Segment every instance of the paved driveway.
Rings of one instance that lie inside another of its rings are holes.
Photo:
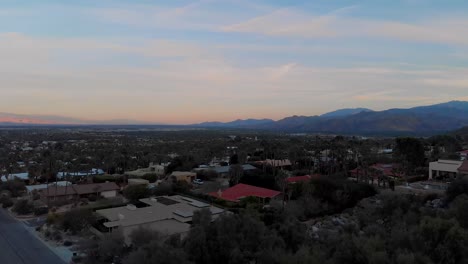
[[[0,209],[0,263],[11,264],[63,264],[65,263],[45,245],[27,230],[24,224],[15,220],[2,209]]]

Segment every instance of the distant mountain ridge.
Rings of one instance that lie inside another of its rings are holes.
[[[373,112],[373,110],[366,108],[344,108],[346,109],[341,109],[330,112],[320,115],[322,117],[342,117],[357,114],[363,112]]]
[[[218,121],[212,122],[204,122],[199,124],[195,124],[195,126],[208,127],[238,127],[251,126],[264,125],[269,124],[275,122],[274,120],[270,119],[249,119],[241,120],[243,119],[239,119],[229,122],[216,122]]]
[[[468,102],[462,101],[452,101],[450,102],[432,105],[415,107],[407,109],[390,109],[382,111],[374,111],[365,108],[343,109],[338,110],[318,116],[292,116],[276,121],[252,125],[240,125],[236,127],[240,128],[259,129],[282,132],[321,133],[362,134],[386,134],[390,135],[405,134],[434,134],[454,130],[468,125]],[[224,123],[217,122],[216,127],[233,127],[232,122]],[[203,123],[198,125],[203,127]]]
[[[269,119],[240,119],[229,122],[207,122],[190,125],[180,125],[180,127],[193,128],[209,128],[250,129],[295,133],[322,133],[345,134],[376,135],[399,135],[403,134],[428,135],[448,132],[468,126],[468,101],[452,101],[446,103],[402,109],[397,108],[380,111],[375,111],[365,108],[350,108],[333,111],[322,115],[308,116],[291,116],[276,121]],[[95,124],[102,125],[162,125],[129,120],[90,121],[56,116],[20,115],[0,113],[0,126],[8,126],[12,125],[21,126],[56,124],[57,125],[91,125]]]

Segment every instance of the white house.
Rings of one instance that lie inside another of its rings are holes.
[[[431,162],[429,164],[429,179],[433,179],[434,177],[438,177],[443,176],[451,178],[456,178],[459,172],[458,170],[461,166],[463,162],[464,161],[448,160],[437,160],[439,161]]]

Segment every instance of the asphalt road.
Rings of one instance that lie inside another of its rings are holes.
[[[2,209],[0,209],[0,263],[9,264],[65,264],[59,257],[27,230],[24,224],[15,220]]]

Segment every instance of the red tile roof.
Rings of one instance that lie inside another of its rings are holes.
[[[464,160],[466,161],[463,161],[462,165],[458,168],[458,171],[461,173],[468,173],[468,160]]]
[[[255,197],[264,198],[272,198],[279,195],[281,192],[273,190],[249,185],[245,184],[238,184],[219,193],[215,192],[210,193],[210,195],[221,199],[229,201],[238,202],[242,198],[251,196]]]
[[[311,180],[312,178],[316,178],[320,176],[317,174],[313,174],[315,175],[311,175],[297,176],[287,178],[286,181],[289,183],[303,182]]]

